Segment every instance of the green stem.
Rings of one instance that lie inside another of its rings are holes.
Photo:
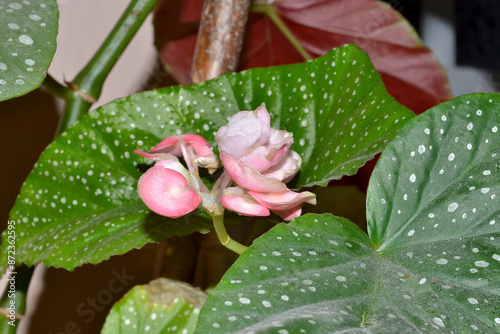
[[[92,105],[93,104],[83,99],[75,92],[71,92],[71,93],[66,101],[62,115],[57,128],[55,136],[58,136],[81,118],[85,114],[86,114]]]
[[[265,3],[252,3],[250,7],[250,11],[256,13],[260,13],[264,14],[269,17],[276,26],[283,34],[288,40],[300,55],[306,60],[311,60],[313,59],[309,54],[303,47],[298,40],[288,28],[278,14],[276,8],[269,4]]]
[[[1,319],[0,324],[0,334],[12,334],[16,333],[17,327],[20,320],[25,315],[26,305],[26,298],[29,285],[34,269],[34,267],[29,267],[22,265],[15,269],[16,274],[7,272],[8,278],[8,284],[0,300]]]
[[[104,82],[116,62],[136,33],[150,12],[152,11],[159,0],[132,0],[127,8],[113,29],[94,56],[69,85],[75,93],[68,101],[65,110],[66,113],[61,122],[59,128],[63,130],[72,125],[75,121],[79,119],[89,110],[92,103],[98,99],[101,93]]]
[[[224,223],[223,214],[216,214],[212,216],[212,217],[215,230],[218,237],[221,243],[227,248],[237,253],[237,254],[241,254],[249,248],[232,239],[228,236]]]
[[[48,74],[43,82],[43,86],[52,94],[58,97],[67,101],[73,93],[69,88],[63,85],[56,80],[51,76]]]

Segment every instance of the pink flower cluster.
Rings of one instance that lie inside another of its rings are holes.
[[[224,171],[216,182],[212,190],[208,190],[199,177],[198,167],[207,168],[211,174],[220,167],[219,160],[213,152],[209,143],[201,136],[190,134],[168,137],[148,152],[134,151],[139,155],[159,161],[140,177],[138,188],[139,196],[150,209],[158,214],[173,218],[182,216],[196,209],[200,204],[211,214],[219,214],[226,208],[246,216],[269,216],[271,211],[277,214],[285,220],[291,220],[301,214],[301,203],[317,204],[315,196],[312,192],[294,192],[285,185],[298,171],[302,162],[299,154],[290,149],[293,142],[292,134],[283,130],[278,130],[271,127],[269,113],[263,105],[253,111],[241,111],[230,118],[228,125],[221,127],[217,132],[215,139],[219,147],[221,160]],[[187,165],[187,169],[179,162],[178,157],[183,157]]]

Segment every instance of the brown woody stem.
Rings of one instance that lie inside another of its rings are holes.
[[[206,0],[204,5],[192,67],[191,76],[193,83],[209,80],[227,72],[232,72],[236,70],[241,49],[243,43],[244,31],[248,16],[248,11],[250,4],[250,0]]]

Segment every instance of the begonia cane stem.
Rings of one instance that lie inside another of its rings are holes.
[[[243,38],[248,15],[248,9],[250,5],[250,0],[205,0],[202,15],[192,67],[191,76],[193,83],[197,83],[215,78],[224,73],[231,72],[236,70],[243,43]]]
[[[230,238],[226,230],[224,223],[223,214],[216,215],[212,216],[214,227],[217,235],[222,245],[238,254],[241,254],[249,248],[245,246]]]
[[[114,27],[88,64],[84,67],[72,81],[67,83],[68,88],[71,89],[71,94],[65,98],[66,102],[63,115],[60,121],[58,133],[62,132],[87,113],[94,102],[98,100],[105,80],[113,67],[141,26],[149,14],[155,7],[159,0],[130,0],[130,3]]]

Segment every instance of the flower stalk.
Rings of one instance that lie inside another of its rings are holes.
[[[217,235],[222,245],[240,255],[249,248],[230,238],[225,227],[224,222],[223,213],[220,214],[216,214],[212,215],[213,224]]]

